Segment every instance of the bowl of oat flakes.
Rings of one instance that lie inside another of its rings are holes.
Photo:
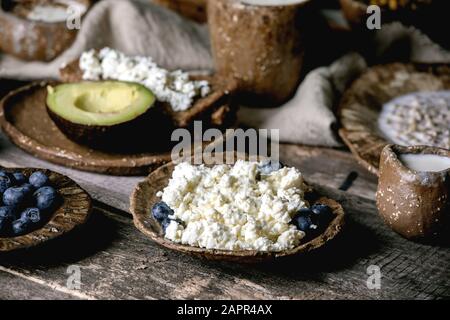
[[[396,144],[404,146],[424,145],[450,149],[450,65],[403,64],[396,63],[377,66],[370,69],[354,82],[350,88],[344,93],[338,112],[341,124],[339,134],[360,163],[372,173],[378,174],[380,157],[383,148],[388,144]]]

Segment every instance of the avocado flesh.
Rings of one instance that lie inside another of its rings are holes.
[[[151,91],[140,84],[115,81],[106,81],[102,82],[86,82],[63,84],[53,87],[48,87],[47,106],[52,113],[70,122],[81,125],[90,126],[112,126],[131,121],[146,113],[155,103],[155,97]]]
[[[92,148],[116,153],[150,151],[161,148],[160,143],[168,136],[170,140],[169,121],[155,104],[155,98],[151,91],[139,84],[116,81],[106,81],[102,82],[86,82],[63,84],[47,87],[48,92],[46,103],[49,116],[64,135],[74,142]],[[150,137],[158,137],[162,139],[154,139]]]

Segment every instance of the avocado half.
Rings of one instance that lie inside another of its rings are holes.
[[[47,87],[47,97],[46,101],[48,113],[60,130],[69,138],[75,142],[93,147],[110,149],[115,147],[132,146],[136,140],[142,140],[142,136],[151,126],[152,121],[158,121],[157,112],[153,112],[156,99],[153,93],[141,84],[116,81],[104,81],[94,82],[86,81],[84,82],[63,84]]]

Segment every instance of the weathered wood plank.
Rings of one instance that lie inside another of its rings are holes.
[[[15,273],[10,273],[1,269],[0,267],[0,300],[42,300],[46,299],[57,300],[76,300],[77,297],[64,293],[52,290],[50,287],[45,284],[37,283],[32,281],[28,278],[22,276],[19,276]]]
[[[374,199],[377,185],[377,177],[375,176],[359,165],[349,152],[334,149],[311,147],[302,147],[295,145],[282,144],[280,147],[280,157],[282,161],[288,165],[297,167],[304,173],[307,180],[314,183],[337,189],[351,172],[355,172],[359,175],[352,185],[348,192],[355,195],[369,199]]]
[[[156,299],[179,298],[212,299],[340,299],[344,298],[365,299],[389,299],[410,298],[433,299],[450,297],[450,257],[448,249],[417,244],[401,238],[388,229],[377,215],[373,201],[328,189],[323,189],[328,195],[340,199],[348,211],[348,225],[341,237],[323,249],[307,256],[252,266],[205,261],[166,250],[156,245],[137,231],[128,217],[100,205],[96,210],[90,222],[81,230],[41,247],[0,257],[0,265],[21,274],[63,287],[67,280],[66,268],[73,263],[81,267],[82,273],[82,284],[79,296],[108,299]],[[371,290],[366,287],[367,267],[373,264],[378,265],[382,271],[381,290]]]
[[[293,145],[280,145],[280,159],[287,164],[295,166],[301,169],[308,181],[337,188],[351,171],[357,171],[359,175],[349,193],[373,199],[376,188],[376,178],[359,166],[348,152],[337,150],[321,148],[301,147]],[[89,192],[96,199],[111,206],[125,211],[129,210],[129,196],[136,185],[143,177],[116,177],[80,171],[52,164],[41,160],[27,154],[10,143],[6,137],[0,133],[0,166],[17,166],[46,168],[67,175],[76,181]]]

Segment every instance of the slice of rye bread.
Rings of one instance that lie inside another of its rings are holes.
[[[236,120],[237,105],[233,101],[233,96],[237,89],[237,82],[217,76],[191,76],[191,80],[207,80],[210,84],[212,90],[206,97],[197,99],[192,107],[185,111],[175,112],[171,107],[169,103],[157,102],[167,116],[171,118],[175,127],[188,128],[192,126],[194,120],[199,120],[203,121],[203,128],[208,127],[214,127],[223,128],[234,125]],[[63,82],[77,82],[82,81],[82,73],[77,59],[60,69],[60,77]]]

